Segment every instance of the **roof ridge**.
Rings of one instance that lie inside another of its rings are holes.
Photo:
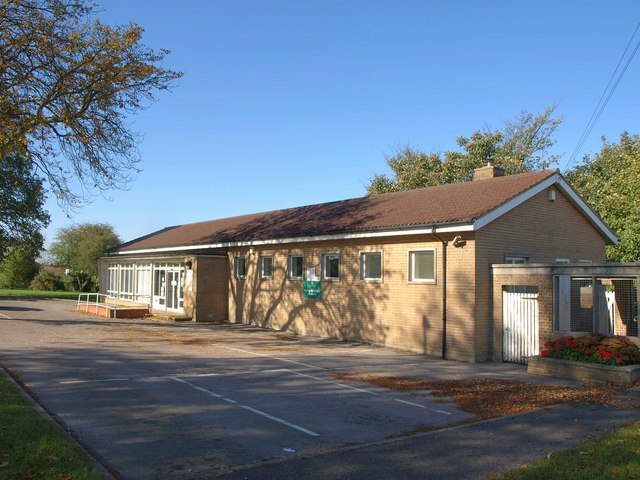
[[[462,225],[472,222],[556,174],[558,170],[543,170],[481,180],[455,183],[353,198],[246,214],[186,224],[176,227],[169,227],[128,242],[112,250],[124,253],[142,248],[148,249],[165,248],[192,245],[208,245],[285,238],[299,238],[317,235],[380,231],[431,225]]]
[[[554,173],[558,173],[559,169],[556,168],[552,169],[539,170],[483,179],[457,182],[430,186],[371,195],[368,195],[312,204],[303,205],[243,214],[189,223],[176,226],[180,227],[203,224],[225,220],[237,219],[253,217],[290,211],[335,205],[361,200],[385,197],[395,195],[406,195],[412,192],[419,192],[432,189],[442,189],[454,187],[459,188],[464,185],[468,185],[479,182],[483,182],[487,180],[511,179],[545,172],[550,176]],[[149,235],[162,232],[162,229]],[[164,227],[168,229],[176,227]]]

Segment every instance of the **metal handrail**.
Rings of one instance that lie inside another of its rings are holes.
[[[90,311],[89,307],[95,307],[95,314],[98,315],[99,309],[104,306],[105,312],[105,317],[108,318],[110,310],[114,311],[114,318],[117,318],[117,312],[118,308],[126,308],[132,305],[122,305],[123,299],[119,299],[106,294],[96,293],[79,293],[76,311],[80,311],[80,305],[84,304],[86,313]],[[150,295],[136,295],[135,298],[146,298],[150,300]],[[125,300],[135,305],[143,305],[139,302],[134,302],[129,300]],[[150,302],[145,305],[149,308]],[[91,299],[95,297],[95,301]]]

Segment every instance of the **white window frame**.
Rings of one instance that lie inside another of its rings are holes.
[[[108,268],[107,291],[107,295],[112,298],[117,298],[118,296],[119,273],[119,269],[117,264],[111,264]]]
[[[120,267],[118,299],[119,298],[130,300],[133,299],[134,289],[134,264],[131,263],[127,264],[121,264]]]
[[[322,280],[329,281],[339,281],[340,279],[341,261],[341,257],[340,253],[326,253],[321,255],[321,259],[322,263],[321,265],[322,275]],[[329,277],[328,274],[326,261],[332,259],[336,259],[337,257],[338,263],[338,277]]]
[[[259,271],[260,279],[269,279],[273,278],[274,266],[274,255],[260,255],[259,258]],[[268,275],[265,271],[265,266],[264,261],[269,260],[271,264],[271,271]]]
[[[290,280],[304,280],[304,254],[289,254],[287,262],[287,275]],[[293,275],[293,258],[302,258],[302,267],[300,275]]]
[[[151,303],[152,288],[152,265],[150,264],[137,264],[135,270],[135,284],[134,301],[144,303]]]
[[[505,258],[505,264],[529,264],[530,262],[530,257],[525,255],[506,255]]]
[[[236,278],[239,279],[246,279],[247,263],[246,256],[244,255],[238,255],[234,257],[234,273]],[[240,275],[239,267],[241,260],[244,266],[244,272]]]
[[[437,258],[436,249],[421,249],[417,250],[412,250],[408,252],[408,277],[409,283],[424,284],[435,284],[437,279]],[[433,278],[415,278],[415,259],[416,255],[421,253],[433,253]]]
[[[360,278],[362,281],[373,282],[382,282],[384,273],[384,261],[383,252],[379,251],[365,251],[360,253]],[[366,265],[366,257],[372,255],[378,255],[380,259],[380,277],[371,277],[367,271]]]

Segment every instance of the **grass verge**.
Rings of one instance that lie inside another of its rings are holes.
[[[70,299],[77,300],[80,292],[56,291],[48,291],[25,289],[0,289],[0,297],[16,297],[29,298],[52,299]]]
[[[93,470],[89,458],[61,432],[58,426],[40,416],[16,389],[10,380],[0,374],[0,479],[98,480],[105,478]]]
[[[594,440],[589,441],[575,448],[553,454],[547,459],[525,466],[520,467],[500,475],[489,477],[493,480],[534,480],[543,479],[566,480],[578,480],[609,479],[613,480],[634,479],[640,479],[640,421],[629,426],[619,429]]]

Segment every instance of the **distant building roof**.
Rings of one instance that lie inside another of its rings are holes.
[[[529,197],[526,192],[534,193],[554,183],[569,193],[574,202],[611,243],[615,243],[615,236],[602,221],[579,197],[554,169],[478,180],[312,205],[169,227],[123,244],[110,250],[109,254],[126,254],[211,248],[262,243],[276,243],[336,235],[380,234],[434,227],[439,231],[471,230],[480,228],[486,223],[477,223],[484,217],[501,214],[501,210],[509,210]]]

